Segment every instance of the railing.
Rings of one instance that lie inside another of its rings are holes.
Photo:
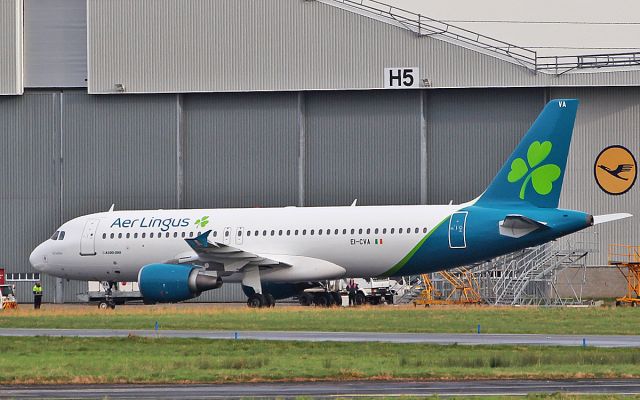
[[[591,69],[636,66],[640,65],[640,52],[567,56],[548,56],[540,57],[535,50],[510,43],[484,35],[413,12],[374,0],[325,0],[343,5],[347,9],[355,9],[371,15],[382,17],[395,22],[420,36],[439,36],[508,58],[534,72],[540,71],[560,75],[576,69]]]
[[[612,265],[623,264],[629,264],[640,263],[640,246],[625,245],[617,244],[610,244],[608,251],[608,263]]]

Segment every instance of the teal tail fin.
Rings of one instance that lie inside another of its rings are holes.
[[[525,136],[486,190],[480,197],[476,204],[487,206],[497,203],[528,203],[533,206],[545,208],[557,208],[561,191],[574,124],[579,101],[574,99],[561,99],[550,101],[535,121]]]

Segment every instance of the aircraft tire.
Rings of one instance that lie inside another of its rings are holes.
[[[366,299],[365,295],[361,292],[358,292],[355,297],[355,304],[358,305],[362,305],[366,303]]]
[[[317,306],[322,307],[328,307],[328,300],[324,293],[321,293],[314,296],[314,302]]]
[[[268,293],[264,295],[265,299],[265,307],[275,307],[275,300],[273,296],[269,293]]]
[[[335,305],[339,307],[342,306],[342,296],[337,292],[331,292],[332,297],[333,295]]]
[[[101,309],[107,309],[109,308],[109,304],[105,301],[100,301],[98,304],[98,308]]]
[[[299,295],[299,302],[301,306],[311,306],[314,302],[313,296],[309,293],[304,292]]]
[[[247,303],[248,307],[253,308],[262,308],[266,303],[265,297],[261,294],[253,294],[248,298]]]

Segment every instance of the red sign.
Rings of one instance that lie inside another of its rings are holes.
[[[3,284],[5,284],[5,270],[1,268],[0,269],[0,285]]]

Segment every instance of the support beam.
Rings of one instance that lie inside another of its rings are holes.
[[[183,106],[183,94],[176,94],[176,208],[181,209],[184,205],[184,162],[183,158],[184,138],[184,129]]]
[[[298,173],[298,206],[302,208],[305,204],[305,175],[306,167],[305,169],[306,157],[306,112],[304,92],[300,91],[297,95],[297,120],[299,135]]]
[[[427,184],[427,135],[428,127],[427,122],[428,91],[424,89],[420,91],[420,204],[427,204],[427,197],[428,193]]]

